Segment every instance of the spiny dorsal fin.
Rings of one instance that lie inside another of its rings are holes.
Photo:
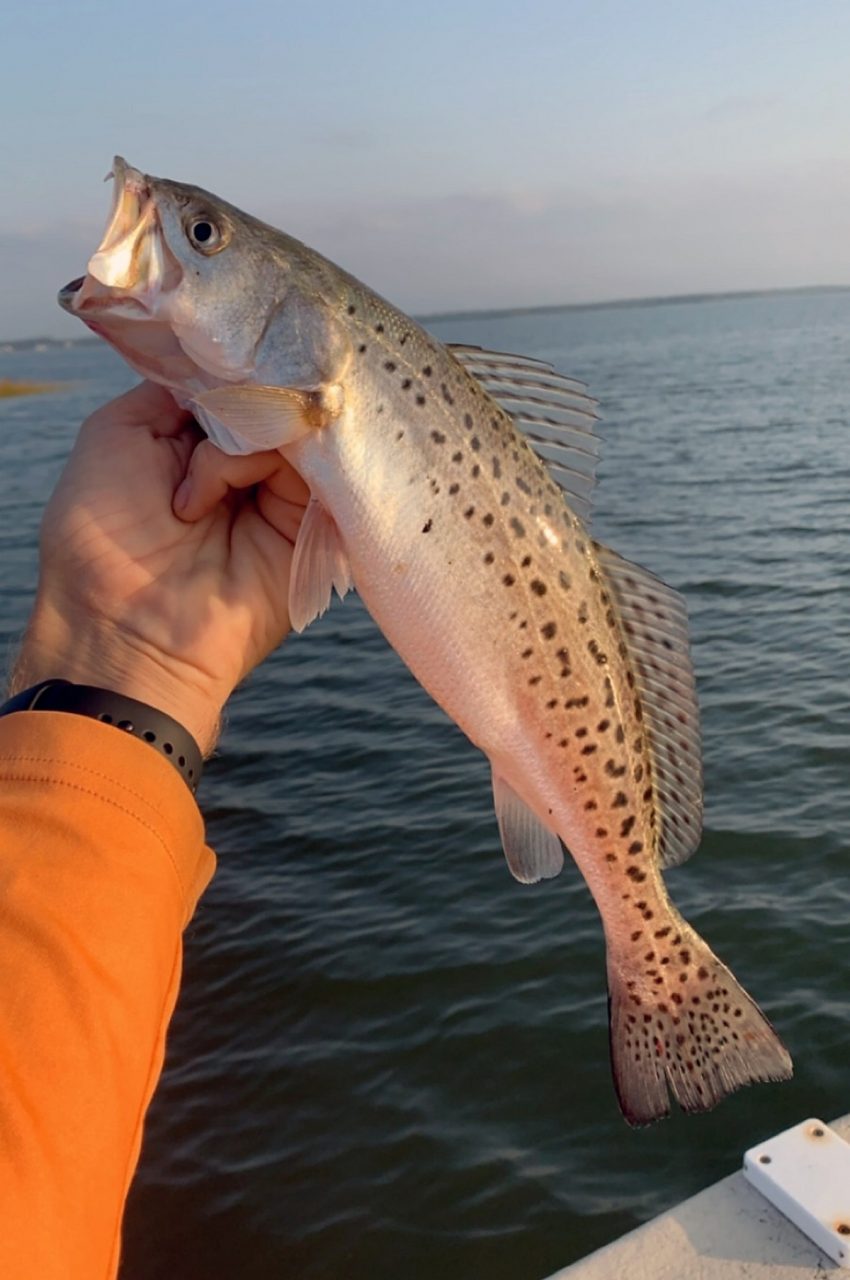
[[[495,809],[504,852],[510,871],[519,882],[529,884],[557,876],[563,868],[564,856],[558,836],[544,827],[537,817],[506,781],[493,768],[492,779]]]
[[[702,769],[699,718],[694,675],[689,652],[686,609],[682,597],[644,568],[630,563],[604,545],[594,542],[593,547],[611,586],[625,631],[643,710],[643,722],[653,765],[653,780],[659,827],[659,854],[662,867],[676,866],[690,856],[699,843],[702,824]]]
[[[449,351],[517,423],[570,499],[570,504],[583,521],[588,522],[599,444],[594,432],[596,402],[587,395],[583,384],[558,373],[547,363],[532,358],[487,350],[473,346],[448,344]]]

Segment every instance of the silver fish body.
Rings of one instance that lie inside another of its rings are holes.
[[[193,410],[214,441],[230,452],[279,447],[310,487],[311,497],[294,556],[289,612],[300,629],[353,583],[384,634],[423,685],[491,762],[495,805],[505,854],[512,873],[526,883],[558,875],[566,844],[582,871],[600,911],[607,941],[613,1071],[621,1108],[633,1124],[667,1114],[669,1090],[685,1110],[703,1110],[744,1082],[788,1077],[791,1059],[758,1007],[669,901],[660,870],[689,856],[699,841],[702,803],[698,716],[683,601],[662,583],[593,540],[586,525],[594,462],[593,407],[580,386],[538,361],[470,348],[447,348],[370,290],[304,246],[195,188],[148,177],[116,160],[117,207],[87,276],[60,294],[61,302],[117,347],[135,368],[165,385]]]

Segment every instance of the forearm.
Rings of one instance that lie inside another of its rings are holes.
[[[4,1080],[0,1096],[0,1198],[5,1226],[0,1236],[0,1275],[37,1275],[42,1280],[95,1280],[115,1274],[122,1204],[138,1157],[143,1117],[161,1069],[165,1034],[179,985],[182,931],[214,869],[197,807],[177,772],[146,745],[88,719],[47,712],[31,712],[0,719],[0,953],[3,957],[3,995],[0,999],[0,1047]]]

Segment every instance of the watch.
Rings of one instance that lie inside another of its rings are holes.
[[[197,743],[184,727],[165,713],[147,704],[119,693],[93,686],[75,684],[63,679],[48,679],[21,692],[0,706],[0,717],[20,711],[57,711],[89,717],[128,733],[149,745],[171,762],[194,795],[202,774],[203,758]]]

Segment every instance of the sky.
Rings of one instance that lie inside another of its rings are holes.
[[[5,0],[0,39],[0,340],[31,335],[79,336],[83,328],[55,306],[56,289],[82,271],[102,232],[111,193],[100,184],[116,151],[144,171],[201,185],[314,246],[399,305],[414,313],[566,303],[686,293],[850,283],[850,2],[838,0],[443,0],[422,4],[273,0],[132,0]]]

